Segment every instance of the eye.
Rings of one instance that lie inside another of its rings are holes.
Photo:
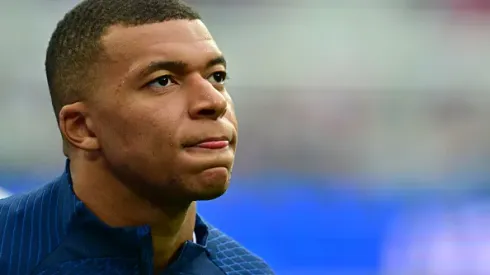
[[[219,71],[212,74],[211,75],[208,79],[212,84],[224,84],[228,78],[227,75],[227,73],[223,71]]]
[[[148,87],[159,88],[171,86],[171,85],[176,84],[176,82],[172,77],[171,75],[163,75],[165,76],[161,76],[153,80],[147,84]]]

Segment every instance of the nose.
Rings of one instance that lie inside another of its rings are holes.
[[[192,119],[208,119],[215,120],[221,117],[223,117],[226,112],[228,107],[228,103],[227,99],[225,95],[222,91],[217,90],[213,85],[206,80],[203,80],[201,84],[195,86],[189,94],[189,114]]]

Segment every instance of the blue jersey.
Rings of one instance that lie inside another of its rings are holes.
[[[65,173],[59,178],[37,190],[26,194],[13,196],[0,201],[0,275],[63,275],[90,274],[153,275],[153,252],[150,228],[146,226],[126,228],[112,228],[101,222],[74,194],[68,164]],[[162,274],[203,275],[240,274],[274,274],[263,260],[220,231],[201,219],[198,214],[195,228],[196,242],[187,241],[180,250],[176,258]]]

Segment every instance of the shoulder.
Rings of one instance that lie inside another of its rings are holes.
[[[33,216],[42,214],[41,207],[45,204],[52,198],[54,188],[54,184],[48,184],[39,189],[23,194],[19,194],[0,199],[0,222],[4,227],[0,226],[0,233],[4,236],[5,232],[20,224],[27,218],[31,218]]]
[[[45,218],[48,209],[42,209],[48,207],[50,197],[52,196],[53,186],[49,184],[37,190],[25,194],[15,195],[0,200],[0,270],[6,274],[24,274],[28,273],[30,268],[37,262],[42,255],[40,249],[43,242],[46,243],[43,239],[44,237],[39,235],[39,232],[44,231],[50,222]]]
[[[31,216],[36,208],[35,206],[40,203],[40,199],[44,194],[44,188],[24,194],[13,195],[2,199],[0,199],[0,224],[3,226],[0,226],[1,239],[5,239],[5,236],[11,234],[14,229],[19,229],[18,226],[22,226],[23,221],[28,217],[32,217]],[[4,243],[0,243],[1,246]]]
[[[208,224],[209,232],[207,245],[212,255],[212,259],[226,274],[231,275],[231,274],[242,275],[248,274],[252,275],[269,275],[274,273],[267,263],[257,255],[247,249],[242,245],[218,229]]]

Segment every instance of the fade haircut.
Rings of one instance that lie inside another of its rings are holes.
[[[70,104],[84,99],[93,87],[91,85],[95,81],[93,72],[95,66],[105,51],[101,44],[101,39],[111,26],[120,25],[129,27],[175,20],[199,20],[200,16],[195,10],[180,0],[84,0],[65,15],[63,19],[59,22],[50,40],[46,55],[45,66],[47,79],[53,107],[57,121],[59,121],[59,112],[64,105]]]

